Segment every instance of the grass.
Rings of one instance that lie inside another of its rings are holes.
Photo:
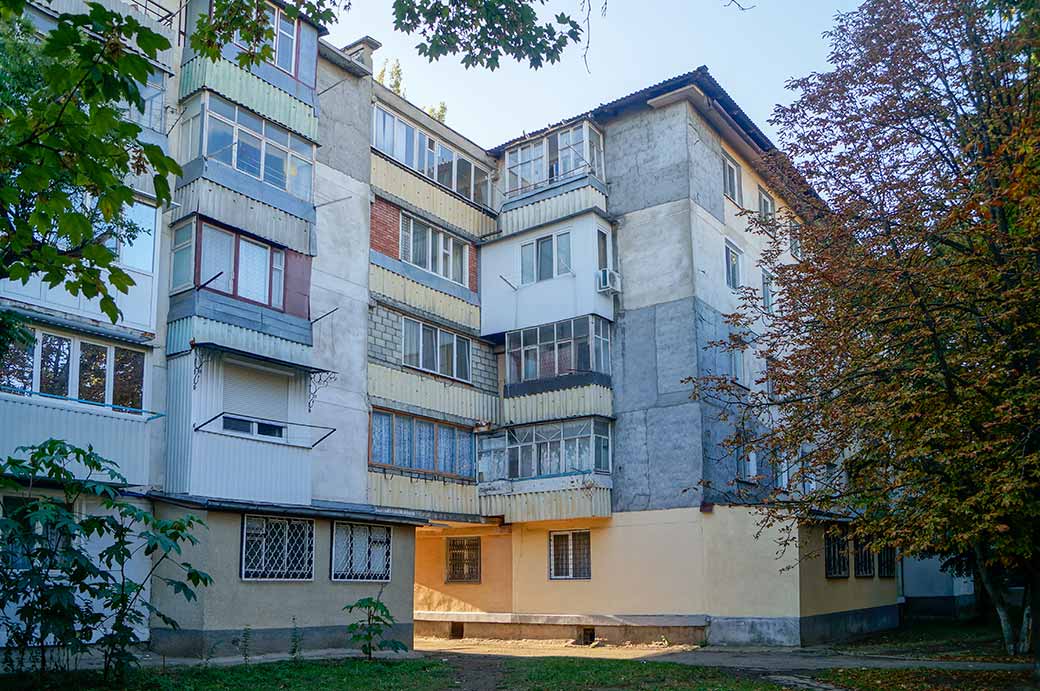
[[[673,663],[619,660],[557,658],[515,658],[504,661],[505,683],[500,687],[515,691],[653,691],[661,690],[676,691],[778,691],[783,687],[753,678],[744,678],[722,670],[686,666]]]
[[[842,669],[818,673],[817,678],[837,686],[854,691],[1018,691],[1024,688],[1031,688],[1029,672],[981,671],[954,671],[927,669],[890,670],[874,669]]]
[[[887,655],[901,657],[970,660],[1015,661],[1029,661],[1024,657],[1009,658],[1006,654],[1000,630],[997,624],[981,620],[961,622],[941,621],[917,621],[893,631],[878,634],[844,644],[839,648],[850,653]]]
[[[133,673],[126,688],[132,691],[264,691],[271,689],[290,691],[429,691],[447,688],[451,670],[444,662],[425,660],[374,661],[349,659],[333,661],[310,661],[263,663],[230,667],[178,668],[164,672],[155,668],[144,668]],[[0,687],[8,691],[35,689],[75,689],[81,691],[110,688],[103,685],[100,675],[91,671],[52,676],[44,687],[36,686],[36,676],[0,677]]]

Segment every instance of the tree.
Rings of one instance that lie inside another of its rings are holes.
[[[399,60],[395,58],[392,64],[386,59],[376,77],[376,81],[389,89],[394,93],[402,98],[406,98],[405,91],[403,85],[403,72]],[[390,70],[389,79],[389,84],[387,81],[387,73],[388,65]]]
[[[191,531],[205,524],[192,516],[163,521],[139,506],[118,487],[126,482],[116,464],[88,450],[79,449],[54,439],[39,445],[18,450],[28,456],[0,461],[0,487],[6,495],[0,525],[0,620],[9,648],[18,650],[18,655],[35,654],[34,666],[42,677],[48,670],[48,653],[54,649],[75,656],[94,643],[103,651],[105,677],[125,682],[126,671],[138,661],[132,647],[139,642],[136,629],[147,623],[149,613],[175,628],[177,623],[143,596],[157,569],[169,563],[181,577],[165,576],[158,580],[190,601],[196,597],[194,588],[210,585],[212,578],[181,559],[182,545],[198,542]],[[148,559],[149,568],[140,582],[130,578],[128,570],[139,556]],[[41,493],[37,486],[60,486],[58,495]],[[22,666],[23,659],[7,665],[13,672]]]
[[[751,350],[769,367],[750,394],[722,376],[699,379],[698,394],[717,398],[744,429],[762,430],[744,441],[793,481],[790,490],[775,492],[763,510],[762,525],[791,525],[828,518],[852,518],[851,537],[911,554],[971,555],[998,608],[1009,652],[1015,650],[1015,628],[992,573],[1018,569],[1029,578],[1033,612],[1040,610],[1040,373],[1040,128],[1037,89],[1038,10],[1035,4],[1001,0],[866,0],[856,11],[838,15],[829,36],[831,69],[790,82],[798,98],[789,106],[776,108],[772,121],[790,158],[774,151],[766,160],[771,181],[794,210],[764,219],[749,216],[749,225],[769,242],[762,265],[774,276],[775,310],[764,310],[757,290],[744,289],[742,308],[728,318],[737,337],[719,348]]]
[[[375,650],[384,650],[394,652],[407,652],[407,646],[402,642],[386,637],[396,622],[388,607],[382,601],[382,587],[376,597],[365,597],[343,607],[343,611],[350,613],[357,611],[361,614],[361,618],[346,627],[351,642],[358,646],[367,660],[372,660]]]
[[[432,117],[442,123],[444,123],[446,119],[447,109],[445,102],[441,101],[438,105],[427,107],[426,112]]]

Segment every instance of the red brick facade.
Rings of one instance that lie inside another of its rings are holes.
[[[469,265],[468,269],[469,273],[469,286],[472,291],[477,292],[478,290],[478,264],[479,266],[478,257],[479,249],[470,243],[468,252],[469,258]]]
[[[392,258],[399,259],[400,225],[400,212],[399,208],[382,199],[376,197],[371,206],[371,248]]]

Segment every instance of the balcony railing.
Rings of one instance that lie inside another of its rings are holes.
[[[313,449],[335,432],[337,428],[294,422],[268,420],[234,412],[222,411],[200,424],[194,426],[194,431],[204,431],[246,438],[251,440]]]

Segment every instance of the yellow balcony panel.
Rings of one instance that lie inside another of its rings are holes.
[[[368,368],[369,395],[391,402],[398,402],[474,421],[493,422],[498,419],[498,397],[471,387],[433,376],[428,376],[412,370],[400,370],[369,362]]]
[[[597,384],[519,396],[503,398],[503,425],[513,425],[594,415],[609,417],[613,417],[612,395],[611,389]]]
[[[475,329],[480,329],[480,307],[412,280],[381,266],[371,264],[369,287],[373,294],[382,295],[396,302],[411,306],[441,317],[446,320]]]
[[[605,517],[611,517],[611,480],[609,475],[584,472],[553,477],[518,480],[501,480],[490,483],[482,483],[479,487],[480,513],[485,516],[501,516],[506,523],[511,523]]]
[[[428,478],[408,476],[370,468],[368,475],[368,501],[373,505],[433,512],[438,513],[479,515],[476,485],[432,477]]]

